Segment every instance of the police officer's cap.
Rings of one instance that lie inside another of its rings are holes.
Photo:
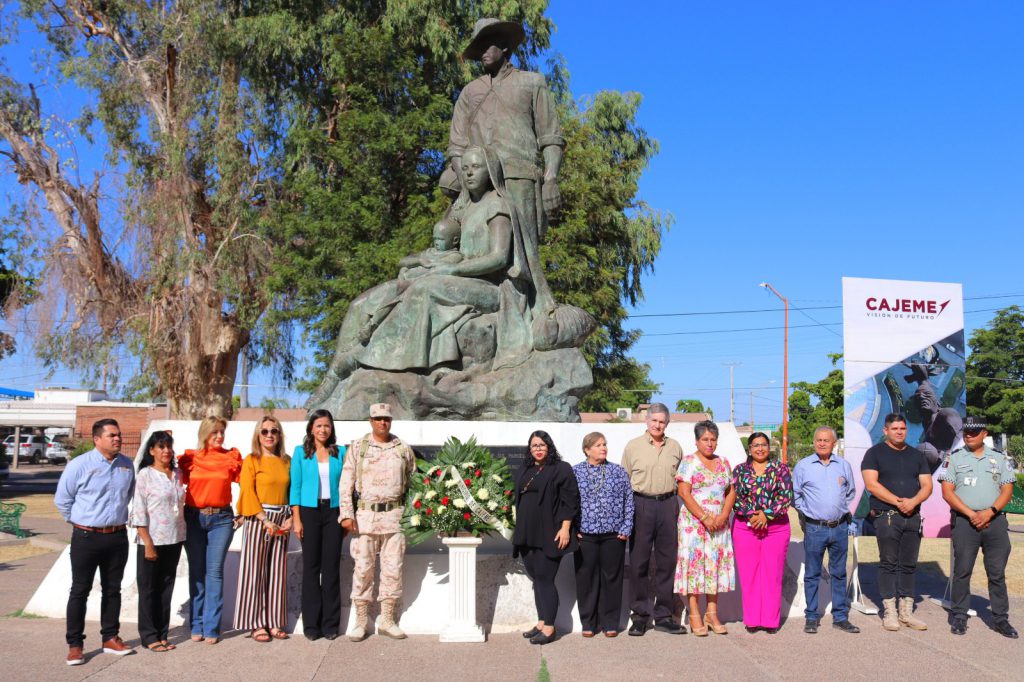
[[[973,416],[969,416],[964,420],[963,427],[963,432],[979,432],[984,430],[987,431],[987,424],[981,418]]]

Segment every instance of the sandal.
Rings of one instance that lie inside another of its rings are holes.
[[[270,635],[275,639],[282,640],[286,640],[291,637],[284,631],[278,628],[272,628],[270,631]]]
[[[203,635],[199,634],[192,634],[191,637],[191,641],[194,642],[201,642],[205,639]]]
[[[702,624],[701,619],[699,614],[693,615],[692,613],[689,617],[690,630],[691,628],[691,634],[700,637],[704,637],[708,636],[708,628]]]
[[[717,611],[713,612],[709,611],[704,614],[703,622],[705,626],[710,628],[715,634],[723,635],[728,634],[727,628],[719,622],[717,624],[713,621],[717,620]]]
[[[147,646],[147,650],[148,649],[153,652],[158,653],[166,652],[170,650],[168,647],[161,642],[155,642]]]
[[[176,649],[176,645],[175,645],[171,643],[167,640],[161,640],[161,642],[160,642],[168,651]]]
[[[251,634],[251,637],[254,641],[262,643],[267,643],[271,641],[271,636],[264,627],[259,629],[253,630]]]
[[[205,638],[205,643],[211,645],[215,645],[219,643],[221,638],[217,637],[208,637],[210,638]]]

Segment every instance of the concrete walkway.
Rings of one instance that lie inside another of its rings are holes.
[[[276,680],[391,680],[414,677],[418,682],[476,680],[536,681],[543,658],[552,680],[675,679],[710,676],[723,680],[779,679],[794,680],[850,679],[939,680],[1016,680],[1024,667],[1024,640],[1008,640],[990,631],[981,618],[971,619],[966,637],[954,637],[949,633],[944,610],[925,599],[919,605],[919,615],[931,626],[927,632],[884,632],[877,618],[854,613],[850,618],[864,629],[858,636],[834,631],[827,620],[817,636],[802,633],[802,619],[792,619],[775,635],[746,633],[740,623],[729,623],[730,635],[701,638],[651,632],[641,638],[626,637],[584,639],[574,632],[545,647],[531,646],[517,634],[492,636],[485,644],[439,644],[436,637],[422,636],[396,642],[376,635],[357,645],[346,640],[308,642],[301,637],[261,645],[235,632],[216,646],[189,642],[187,629],[179,628],[171,634],[179,649],[159,655],[140,649],[133,655],[120,658],[99,653],[98,623],[87,622],[87,663],[74,669],[66,667],[63,620],[5,616],[0,619],[0,659],[5,680],[157,679]],[[25,605],[57,557],[50,553],[0,565],[0,614],[11,614]],[[943,581],[922,574],[918,592],[941,595]],[[1011,612],[1018,627],[1024,626],[1024,598],[1013,598]],[[876,599],[873,567],[865,565],[864,586],[869,598]],[[121,634],[132,646],[140,645],[134,623],[125,623]],[[988,620],[987,599],[975,598],[974,604]]]

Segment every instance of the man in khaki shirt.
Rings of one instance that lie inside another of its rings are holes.
[[[627,444],[621,463],[629,475],[635,498],[634,530],[630,540],[631,583],[633,588],[632,623],[628,633],[633,636],[641,636],[650,628],[653,615],[654,629],[672,634],[684,634],[686,630],[672,619],[675,608],[673,581],[677,557],[677,521],[679,506],[676,496],[676,474],[683,454],[681,444],[665,435],[670,413],[665,404],[655,403],[648,408],[647,431]],[[654,560],[653,577],[651,573],[652,555]]]

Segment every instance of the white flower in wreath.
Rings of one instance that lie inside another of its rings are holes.
[[[492,501],[487,504],[487,508],[492,511],[493,511],[498,508],[498,504],[496,501]]]
[[[432,499],[436,497],[437,497],[437,492],[434,490],[430,490],[425,494],[426,499]]]
[[[445,481],[445,487],[451,488],[457,485],[458,481],[457,479],[450,479]]]
[[[498,474],[497,476],[496,474],[491,476],[492,480],[493,480],[497,483],[502,483],[502,479]]]
[[[469,469],[477,467],[475,466],[477,465],[473,462],[467,462],[462,464],[463,468]]]
[[[481,500],[485,500],[489,498],[489,492],[485,487],[477,492],[477,498]]]
[[[444,505],[439,505],[437,508],[437,513],[440,514],[447,512],[448,508]]]
[[[466,507],[466,503],[464,499],[456,499],[453,503],[456,508],[461,509],[465,508]]]
[[[418,515],[413,515],[410,519],[410,525],[414,527],[418,527],[420,524],[420,516]]]

